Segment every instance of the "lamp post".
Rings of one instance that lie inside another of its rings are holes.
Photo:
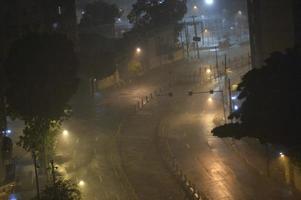
[[[36,152],[34,151],[32,151],[32,155],[34,163],[35,178],[36,180],[37,199],[40,200],[40,194],[39,181],[37,169],[38,168],[37,163]]]

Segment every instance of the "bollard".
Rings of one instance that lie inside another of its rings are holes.
[[[150,95],[150,99],[153,99],[153,94],[151,93]]]
[[[146,102],[147,104],[149,101],[148,96],[145,96]]]

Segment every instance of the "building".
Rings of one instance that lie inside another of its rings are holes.
[[[284,51],[288,48],[292,48],[293,47],[301,44],[301,12],[300,14],[301,2],[298,0],[248,0],[248,13],[249,17],[250,37],[251,52],[252,58],[252,63],[253,67],[259,67],[263,65],[265,60],[269,57],[272,52],[277,51]]]

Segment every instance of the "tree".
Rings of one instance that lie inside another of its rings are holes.
[[[266,64],[261,68],[252,70],[244,76],[238,88],[240,94],[238,98],[242,101],[241,107],[230,115],[230,119],[236,119],[237,123],[226,125],[213,129],[214,135],[221,137],[234,137],[239,139],[243,137],[252,137],[257,138],[264,143],[270,143],[282,145],[288,148],[291,154],[296,154],[301,148],[301,136],[299,132],[301,120],[301,86],[300,82],[301,78],[301,72],[300,49],[290,49],[285,53],[275,52],[266,60]]]
[[[155,41],[155,45],[159,50],[158,55],[167,54],[172,54],[173,51],[178,48],[178,37],[182,27],[179,22],[184,16],[187,10],[186,1],[180,0],[158,0],[148,1],[138,0],[134,5],[133,3],[132,9],[128,16],[129,22],[133,24],[133,29],[125,34],[127,41],[131,41],[131,43],[138,44],[145,49],[147,49],[148,43],[148,39],[151,39]],[[164,49],[166,50],[164,53]]]
[[[106,38],[102,36],[93,34],[82,34],[80,38],[80,48],[81,50],[79,54],[80,55],[81,67],[82,72],[87,75],[91,79],[101,79],[110,75],[116,71],[115,54],[113,51],[112,45],[114,48],[115,40],[113,39]]]
[[[148,1],[138,0],[134,5],[133,3],[132,9],[128,16],[130,23],[134,24],[135,28],[160,27],[170,25],[176,25],[184,16],[187,10],[186,5],[186,1],[178,0],[163,0],[165,1],[160,0]]]
[[[7,59],[5,63],[5,68],[8,84],[6,95],[9,108],[19,118],[25,122],[25,127],[23,131],[23,136],[20,137],[19,145],[29,152],[37,152],[43,154],[45,159],[46,153],[47,141],[51,141],[50,137],[54,137],[62,122],[70,113],[68,103],[72,95],[76,92],[78,83],[77,72],[78,63],[72,42],[62,35],[58,34],[42,34],[32,33],[18,40],[13,43]]]
[[[101,25],[114,24],[116,19],[117,18],[121,16],[121,13],[118,7],[114,4],[110,4],[101,0],[100,0],[87,4],[87,5],[85,9],[85,14],[84,14],[82,19],[81,20],[81,25],[86,26],[97,26]]]
[[[55,183],[55,185],[47,185],[45,189],[43,190],[41,195],[40,200],[81,200],[81,194],[76,184],[69,180],[58,179]]]

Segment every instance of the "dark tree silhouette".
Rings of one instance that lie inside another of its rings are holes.
[[[21,137],[21,144],[27,151],[40,151],[45,142],[45,138],[51,129],[55,130],[61,121],[68,113],[68,102],[73,94],[75,93],[78,85],[77,70],[78,62],[74,51],[72,42],[68,40],[65,36],[57,34],[30,34],[20,39],[13,43],[7,59],[5,63],[5,68],[8,82],[8,86],[6,94],[9,107],[19,118],[25,121],[26,126],[24,130],[24,136]]]
[[[144,39],[146,37],[152,36],[157,36],[160,31],[168,29],[174,31],[173,39],[176,44],[178,35],[182,28],[179,22],[183,18],[187,11],[186,1],[178,0],[167,0],[163,1],[159,0],[149,1],[138,0],[134,5],[133,3],[132,9],[128,16],[129,21],[134,25],[133,29],[126,35],[131,36],[134,38],[140,38]]]
[[[55,183],[55,187],[54,185],[47,185],[45,189],[43,190],[41,195],[40,200],[81,200],[81,194],[76,184],[69,180],[58,179]],[[35,200],[37,200],[37,198],[32,199]]]
[[[287,147],[291,154],[297,153],[296,149],[300,149],[301,145],[301,136],[300,132],[301,116],[301,72],[300,49],[290,49],[285,53],[275,52],[266,60],[266,64],[261,68],[252,70],[244,76],[238,88],[240,92],[239,99],[243,102],[241,107],[229,116],[234,119],[240,123],[226,125],[213,129],[214,135],[221,137],[236,137],[234,138],[251,137],[258,138],[261,142],[268,143],[279,144]]]
[[[81,51],[79,52],[81,64],[81,72],[88,76],[90,78],[94,78],[101,79],[106,77],[110,75],[115,72],[116,68],[115,59],[115,55],[113,51],[116,41],[113,39],[106,38],[102,36],[93,34],[85,34],[87,35],[82,34],[80,38],[80,47]]]
[[[160,1],[162,0],[148,1],[138,0],[134,5],[133,3],[132,9],[128,16],[129,21],[137,28],[156,27],[160,27],[170,25],[176,25],[184,16],[187,10],[186,5],[186,1],[178,0],[170,0]]]
[[[121,13],[118,7],[114,4],[110,4],[101,0],[99,0],[88,4],[87,5],[85,9],[85,14],[84,14],[82,19],[81,20],[81,25],[84,26],[97,26],[101,25],[114,24],[116,19],[116,18],[121,16]]]

